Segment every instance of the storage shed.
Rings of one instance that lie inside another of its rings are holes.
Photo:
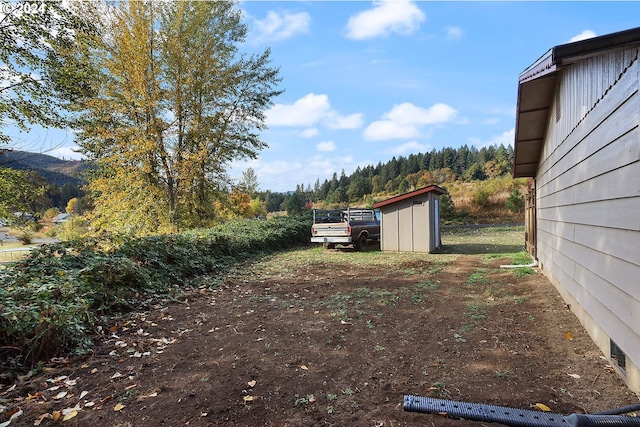
[[[382,251],[421,252],[430,253],[440,246],[439,196],[446,193],[444,189],[435,185],[431,185],[414,191],[399,195],[373,205],[373,209],[379,209],[381,213],[381,234],[380,245]]]
[[[538,259],[541,270],[550,280],[593,339],[634,392],[640,393],[640,225],[640,27],[578,42],[555,46],[523,72],[519,77],[513,176],[518,177],[533,177],[534,184],[527,198],[526,235],[528,250]]]

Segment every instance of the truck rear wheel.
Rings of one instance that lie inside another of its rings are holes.
[[[356,242],[355,246],[357,251],[364,251],[366,250],[367,242],[367,237],[365,234],[361,234]]]

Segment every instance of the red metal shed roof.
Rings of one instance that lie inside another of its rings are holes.
[[[436,185],[430,185],[432,186],[425,187],[406,193],[399,195],[377,203],[373,205],[373,209],[377,208],[395,203],[404,200],[423,194],[430,192],[434,192],[440,195],[445,194],[446,190]]]

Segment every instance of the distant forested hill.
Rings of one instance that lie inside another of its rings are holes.
[[[439,184],[449,192],[451,216],[456,216],[467,222],[522,222],[523,195],[528,185],[527,179],[515,179],[511,177],[514,153],[512,146],[496,145],[481,148],[465,145],[456,148],[448,147],[427,152],[394,157],[389,162],[359,167],[350,175],[346,175],[345,171],[335,172],[331,179],[317,180],[314,185],[310,183],[298,183],[294,192],[276,193],[269,191],[259,192],[257,197],[264,202],[268,212],[284,210],[298,204],[308,207],[367,206],[386,198],[432,184]],[[506,201],[510,200],[511,208],[507,208]]]
[[[35,171],[45,179],[48,184],[61,187],[66,184],[70,184],[74,187],[78,188],[85,184],[83,174],[88,168],[87,162],[76,160],[63,160],[46,154],[34,153],[12,150],[0,149],[0,167],[11,168],[11,169]]]
[[[511,174],[514,153],[512,146],[496,145],[479,148],[472,146],[464,145],[457,148],[447,147],[429,152],[411,154],[406,157],[393,157],[389,162],[357,168],[351,175],[347,176],[344,170],[340,173],[336,171],[331,179],[326,179],[323,183],[319,179],[313,184],[298,183],[295,191],[302,200],[342,204],[357,202],[367,196],[382,194],[390,195],[403,193],[425,185],[460,182],[482,181]],[[267,192],[261,196],[266,199],[268,211],[274,209],[288,196]]]

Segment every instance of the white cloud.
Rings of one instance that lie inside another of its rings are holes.
[[[250,167],[254,169],[259,182],[259,188],[264,190],[279,191],[284,191],[295,190],[295,186],[299,179],[307,169],[306,164],[303,168],[303,163],[298,160],[279,160],[267,162],[261,159],[256,159],[248,161],[231,162],[230,175],[236,179],[240,178],[245,170]],[[291,177],[296,177],[294,184]]]
[[[416,106],[411,103],[407,102],[394,106],[391,111],[385,114],[384,118],[400,123],[411,124],[422,124],[427,125],[443,123],[450,121],[457,115],[457,111],[451,107],[443,103],[437,103],[427,109]]]
[[[356,129],[362,127],[363,123],[363,119],[362,114],[358,113],[352,114],[348,116],[341,116],[336,113],[331,112],[325,119],[325,124],[328,128],[333,129]]]
[[[410,0],[384,0],[382,1],[374,1],[371,9],[359,13],[350,17],[347,26],[347,37],[353,39],[359,40],[373,38],[380,36],[387,36],[392,33],[396,33],[404,35],[413,33],[426,18],[424,13]]]
[[[464,33],[463,29],[459,27],[453,26],[448,26],[446,32],[448,41],[449,40],[457,40],[463,37]]]
[[[291,126],[314,127],[320,123],[330,129],[353,129],[362,127],[363,123],[362,114],[357,113],[346,116],[342,116],[336,111],[332,109],[327,95],[322,94],[318,95],[310,93],[297,100],[292,104],[275,104],[266,114],[266,124],[269,126]],[[315,136],[318,130],[308,129],[303,132],[304,137]]]
[[[436,104],[426,109],[407,102],[398,105],[394,105],[391,110],[383,115],[382,120],[376,121],[372,123],[365,129],[364,134],[365,139],[370,140],[402,139],[415,138],[421,136],[423,127],[427,125],[437,125],[453,121],[458,115],[457,111],[448,105],[441,103]]]
[[[234,179],[240,179],[242,172],[249,167],[253,168],[257,176],[260,189],[282,192],[295,190],[297,184],[308,184],[312,185],[319,179],[321,183],[326,179],[331,179],[333,173],[338,172],[344,169],[348,176],[358,167],[373,164],[368,160],[357,162],[353,156],[341,154],[333,157],[326,157],[320,153],[308,158],[299,158],[288,160],[277,160],[268,162],[260,159],[232,162],[230,174]]]
[[[389,120],[374,121],[365,129],[364,134],[365,139],[369,141],[395,139],[405,139],[417,137],[419,134],[419,130],[417,126],[411,125],[402,125]]]
[[[591,38],[596,37],[596,33],[594,31],[590,30],[584,30],[579,34],[571,38],[568,43],[570,43],[588,39]]]
[[[269,126],[312,126],[330,111],[330,106],[327,95],[318,95],[311,93],[299,99],[292,104],[275,104],[266,114],[266,124]]]
[[[335,151],[336,147],[335,143],[332,141],[323,141],[325,142],[321,142],[316,145],[317,150],[323,152],[328,152]]]
[[[352,155],[341,155],[334,157],[325,157],[321,155],[315,155],[312,159],[304,161],[307,166],[305,170],[305,174],[309,178],[305,178],[305,182],[313,183],[319,178],[321,182],[325,179],[330,179],[333,174],[337,172],[339,174],[343,168],[348,176],[358,165],[355,159]]]
[[[506,131],[499,135],[495,135],[484,141],[478,138],[469,137],[469,141],[474,145],[480,148],[496,145],[513,146],[515,138],[515,128],[511,128],[510,130]]]
[[[294,172],[299,171],[303,169],[302,163],[297,161],[283,160],[280,160],[269,163],[260,163],[257,172],[256,172],[259,179],[263,176],[267,177],[278,176],[282,176],[290,179]]]
[[[300,133],[300,136],[304,138],[310,138],[315,136],[319,134],[319,132],[317,128],[313,127],[312,128],[308,128],[304,130]]]
[[[285,12],[281,13],[269,11],[265,19],[253,19],[253,31],[252,38],[259,42],[280,41],[301,33],[308,33],[311,19],[309,14],[305,12],[295,13]]]
[[[423,153],[431,151],[433,147],[428,144],[421,144],[416,141],[411,141],[391,149],[390,152],[395,155],[402,155],[410,153],[417,153],[421,152]]]
[[[365,167],[376,163],[371,158],[357,159],[351,154],[346,154],[342,151],[337,151],[332,154],[328,152],[316,153],[307,157],[298,157],[287,160],[273,160],[267,161],[263,158],[248,160],[239,160],[231,162],[230,166],[229,175],[236,180],[240,179],[244,171],[249,167],[253,168],[257,176],[260,190],[270,190],[276,192],[294,191],[297,184],[312,185],[319,179],[321,183],[326,179],[330,179],[334,173],[340,174],[340,171],[344,169],[346,174],[350,175],[358,166]]]
[[[85,159],[85,156],[77,151],[81,148],[73,144],[73,146],[65,146],[57,148],[47,152],[46,154],[50,155],[55,157],[62,158],[69,160],[80,160]]]

